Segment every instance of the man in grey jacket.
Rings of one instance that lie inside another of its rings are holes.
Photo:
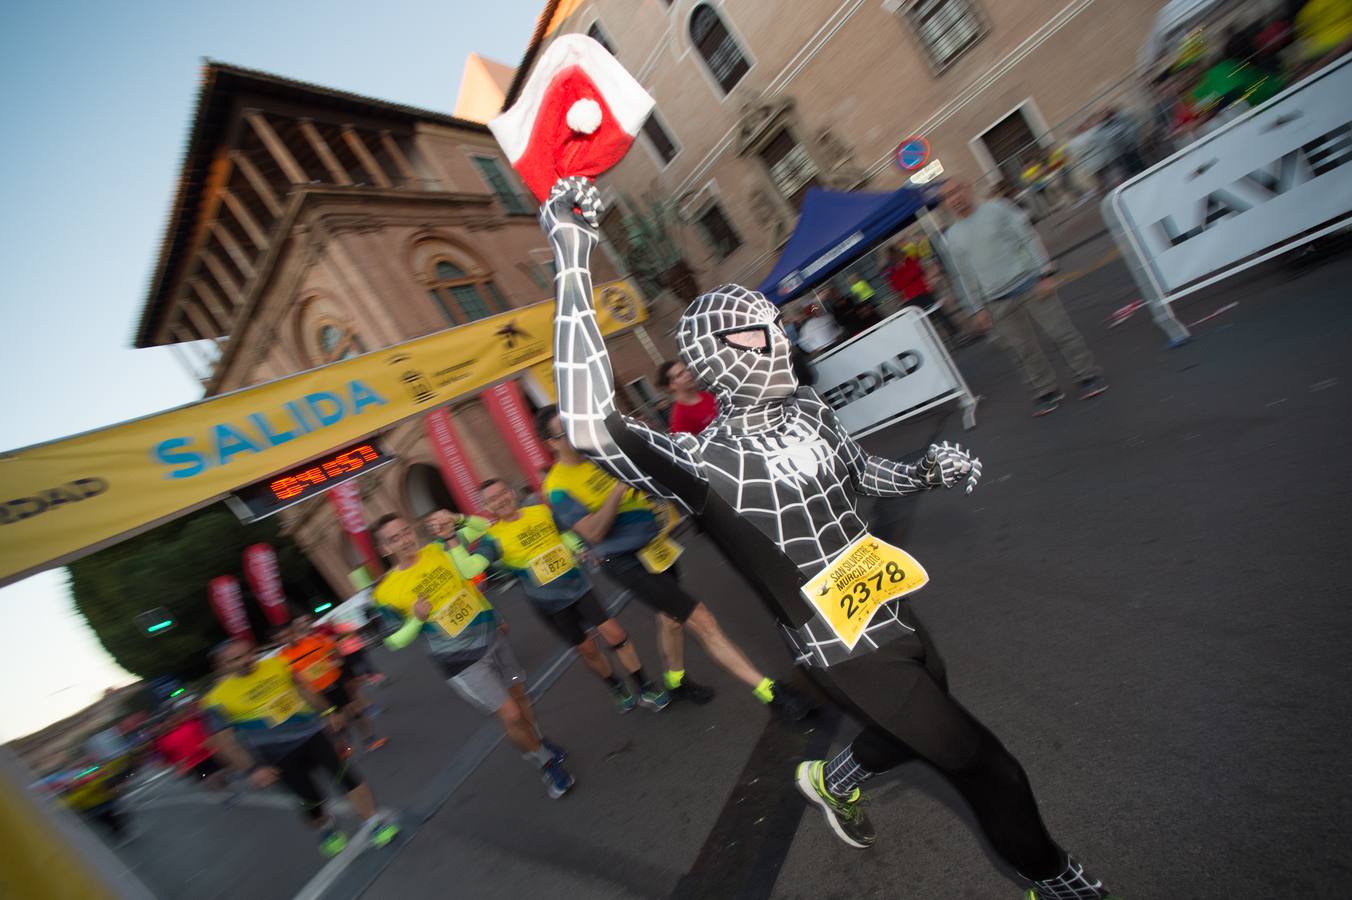
[[[1033,324],[1050,337],[1078,382],[1081,400],[1102,394],[1108,388],[1084,339],[1069,318],[1056,293],[1055,270],[1042,243],[1026,216],[1014,205],[1000,198],[974,205],[970,185],[954,178],[943,184],[942,197],[955,219],[944,234],[949,256],[967,290],[968,304],[978,330],[992,329],[1013,354],[1034,399],[1034,417],[1053,412],[1064,397],[1051,364],[1039,344]]]

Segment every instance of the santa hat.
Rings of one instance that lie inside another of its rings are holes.
[[[571,176],[594,178],[614,165],[625,155],[652,109],[655,101],[607,50],[592,38],[570,33],[556,38],[537,63],[515,105],[489,123],[490,129],[531,192],[543,202],[558,179]]]

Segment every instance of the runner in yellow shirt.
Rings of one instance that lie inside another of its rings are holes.
[[[383,616],[401,624],[398,631],[384,641],[392,650],[406,647],[422,634],[430,655],[454,690],[471,705],[498,718],[509,740],[522,752],[524,758],[538,766],[549,797],[556,800],[573,787],[574,779],[563,767],[566,752],[546,739],[540,730],[526,688],[526,675],[505,638],[507,627],[477,588],[469,580],[487,568],[485,560],[474,560],[454,537],[447,544],[449,552],[437,543],[420,546],[410,523],[395,513],[380,517],[373,530],[380,551],[395,562],[373,591],[374,606]]]
[[[471,516],[464,520],[461,535],[469,541],[478,540],[475,557],[513,575],[544,622],[570,646],[575,647],[584,664],[608,686],[622,714],[640,704],[659,712],[671,702],[666,691],[648,679],[625,630],[602,606],[574,553],[584,550],[580,539],[570,532],[560,533],[550,508],[544,505],[520,506],[516,492],[500,479],[490,479],[481,486],[483,506],[497,521]],[[616,673],[589,633],[593,628],[607,644],[637,687],[637,696]]]
[[[727,636],[707,606],[687,594],[680,585],[676,562],[682,551],[659,522],[652,502],[643,494],[620,482],[575,450],[564,436],[556,407],[542,409],[537,422],[539,434],[559,459],[546,476],[543,492],[559,525],[573,531],[589,544],[606,574],[633,592],[634,596],[657,613],[659,645],[666,665],[665,684],[672,698],[704,703],[712,699],[712,690],[692,682],[684,673],[684,634],[687,627],[718,665],[749,687],[755,697],[783,718],[796,721],[806,717],[814,708],[806,698],[761,672]]]
[[[357,773],[340,759],[324,727],[340,728],[342,719],[321,696],[307,686],[281,657],[258,658],[255,648],[243,641],[233,639],[217,647],[212,658],[221,678],[199,703],[217,731],[207,743],[238,772],[247,773],[253,784],[261,789],[279,781],[300,799],[302,812],[308,823],[320,831],[320,851],[329,857],[338,854],[349,841],[325,809],[324,798],[314,779],[315,770],[322,770],[346,790],[348,801],[363,819],[363,829],[374,846],[386,846],[399,830],[388,814],[378,812],[371,789]]]

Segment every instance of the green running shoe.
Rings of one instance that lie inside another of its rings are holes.
[[[398,834],[400,830],[399,826],[391,821],[386,821],[376,827],[370,838],[370,846],[377,848],[382,848],[389,844]]]
[[[640,703],[656,712],[663,710],[670,704],[671,698],[668,692],[651,684],[640,693]]]
[[[348,844],[348,838],[344,833],[336,829],[331,829],[324,832],[320,841],[320,852],[326,857],[331,858],[342,852]]]
[[[861,807],[866,803],[859,789],[855,789],[848,799],[837,798],[826,789],[824,782],[825,761],[819,760],[803,761],[797,768],[796,783],[801,794],[823,811],[831,828],[840,839],[852,847],[866,849],[874,843],[876,836],[874,829]]]
[[[620,685],[612,688],[612,693],[616,701],[618,707],[621,714],[627,713],[635,709],[639,702],[627,685],[621,683]]]

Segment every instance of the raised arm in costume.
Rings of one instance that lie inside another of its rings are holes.
[[[691,452],[689,436],[664,434],[619,413],[616,406],[613,371],[594,311],[590,256],[598,241],[598,219],[602,206],[595,184],[581,177],[559,180],[547,202],[541,205],[540,220],[556,255],[556,284],[555,371],[561,421],[572,445],[601,464],[621,480],[655,495],[691,503],[655,481],[621,450],[616,436],[631,431],[656,451],[691,475],[698,475],[698,467]]]

